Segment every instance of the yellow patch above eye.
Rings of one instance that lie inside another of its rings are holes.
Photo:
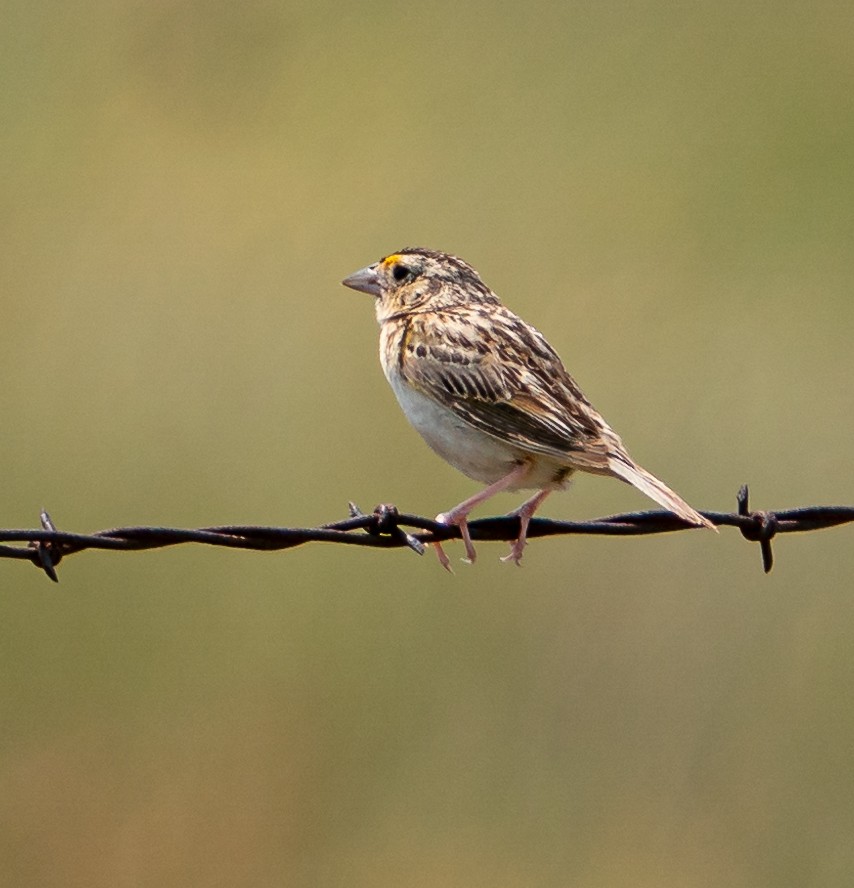
[[[391,254],[383,259],[380,263],[384,266],[390,266],[401,260],[401,254]]]

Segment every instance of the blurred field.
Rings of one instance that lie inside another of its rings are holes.
[[[749,481],[755,508],[853,502],[854,56],[848,4],[485,4],[368,5],[160,2],[6,4],[0,50],[0,258],[3,496],[0,527],[34,526],[44,505],[63,529],[87,531],[124,524],[317,523],[345,517],[347,499],[434,515],[476,489],[430,453],[404,421],[380,372],[371,301],[338,285],[344,275],[407,243],[448,249],[469,259],[511,307],[542,329],[638,459],[700,508],[733,509],[738,485]],[[852,530],[845,528],[778,541],[775,573],[762,576],[758,552],[731,532],[638,540],[556,539],[533,543],[522,571],[499,564],[495,544],[450,579],[428,557],[317,546],[271,555],[190,548],[142,554],[83,553],[62,564],[58,589],[26,564],[0,561],[0,885],[79,886],[651,886],[849,886],[854,868],[854,624]],[[643,497],[620,484],[584,477],[544,513],[566,519],[646,506]]]

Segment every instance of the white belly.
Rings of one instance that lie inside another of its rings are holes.
[[[409,421],[434,451],[451,465],[469,477],[483,483],[490,484],[504,477],[521,461],[531,462],[531,471],[521,484],[508,489],[561,488],[566,485],[566,479],[555,480],[561,468],[560,464],[545,457],[521,451],[473,427],[431,398],[402,383],[396,374],[389,377],[389,381],[400,404]]]

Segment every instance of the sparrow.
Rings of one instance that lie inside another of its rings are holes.
[[[469,513],[476,507],[501,491],[536,490],[512,515],[519,517],[520,532],[505,560],[520,565],[530,520],[551,491],[565,489],[576,470],[626,481],[690,525],[717,528],[665,484],[634,461],[618,436],[590,403],[542,334],[504,306],[471,265],[453,254],[411,247],[396,251],[342,280],[344,286],[372,295],[380,328],[380,362],[405,416],[432,449],[456,469],[487,487],[436,517],[437,522],[458,527],[469,563],[477,558],[467,524]],[[440,542],[434,544],[441,565],[450,571],[450,561]]]

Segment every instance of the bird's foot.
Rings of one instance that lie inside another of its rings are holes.
[[[445,513],[441,513],[434,519],[441,524],[459,527],[466,554],[465,558],[461,559],[464,563],[473,564],[476,560],[477,555],[470,536],[467,520],[467,512],[459,515],[455,510]],[[450,562],[442,547],[441,543],[435,543],[438,558],[443,567],[451,572]]]
[[[527,541],[527,534],[530,521],[537,509],[549,494],[549,490],[541,490],[509,515],[520,519],[520,531],[519,536],[512,546],[510,553],[500,559],[504,563],[514,563],[521,568],[521,560]]]
[[[506,563],[512,563],[521,568],[521,560],[526,543],[525,538],[521,537],[515,541],[511,549],[510,553],[500,558],[501,562]]]

